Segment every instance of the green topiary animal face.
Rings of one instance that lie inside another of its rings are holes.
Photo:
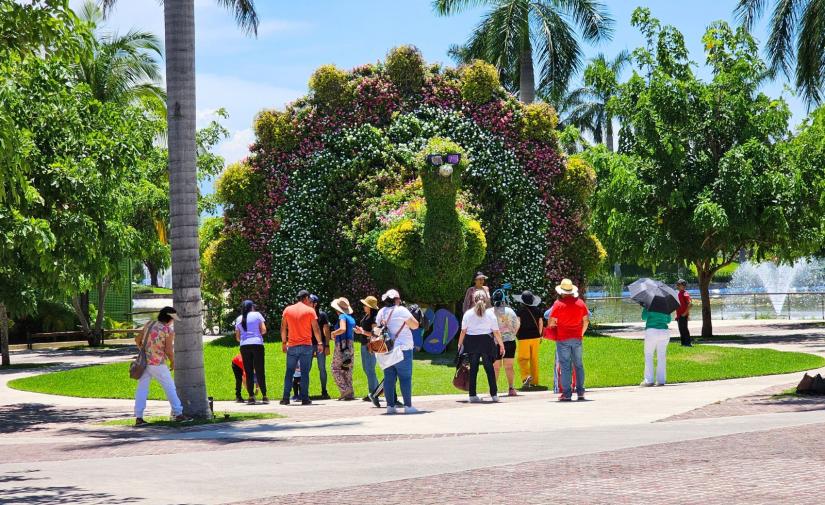
[[[424,147],[417,155],[415,160],[416,166],[426,190],[441,187],[455,191],[460,187],[461,175],[467,169],[469,162],[467,155],[463,148],[450,140],[438,136],[430,139]],[[450,154],[460,154],[460,162],[454,165],[444,164],[438,167],[434,166],[427,161],[428,156],[437,154],[443,155]]]

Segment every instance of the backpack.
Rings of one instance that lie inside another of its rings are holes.
[[[407,309],[420,325],[424,318],[424,314],[422,310],[418,304],[410,304]]]

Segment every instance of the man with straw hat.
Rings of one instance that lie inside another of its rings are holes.
[[[572,401],[572,393],[573,371],[575,369],[577,399],[582,402],[585,398],[583,356],[582,338],[589,324],[589,312],[587,306],[578,296],[578,289],[570,279],[563,279],[555,289],[559,297],[550,310],[549,327],[555,330],[555,335],[557,355],[561,371],[561,394],[558,401]]]

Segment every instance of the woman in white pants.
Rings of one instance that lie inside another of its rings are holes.
[[[657,385],[662,386],[666,384],[666,352],[670,337],[668,326],[671,321],[671,315],[666,313],[650,311],[643,307],[642,315],[642,319],[646,321],[644,343],[645,364],[644,371],[644,379],[640,385],[646,387]],[[654,352],[657,358],[656,369],[656,376],[654,382]]]
[[[179,319],[174,308],[165,306],[159,313],[156,321],[149,322],[144,326],[143,330],[136,338],[137,347],[145,349],[147,360],[147,366],[138,382],[135,398],[135,407],[136,427],[147,424],[143,417],[149,390],[150,383],[153,378],[160,383],[170,404],[173,419],[178,422],[188,422],[193,419],[183,414],[183,408],[177,393],[169,368],[166,363],[168,358],[170,368],[174,369],[174,334],[173,321]]]

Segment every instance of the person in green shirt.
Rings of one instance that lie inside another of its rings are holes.
[[[666,352],[670,337],[668,326],[672,319],[671,314],[653,311],[649,311],[643,307],[642,312],[642,318],[645,322],[644,353],[645,357],[644,378],[640,385],[644,387],[656,386],[662,386],[666,384]],[[654,380],[654,353],[657,359],[655,383]]]

